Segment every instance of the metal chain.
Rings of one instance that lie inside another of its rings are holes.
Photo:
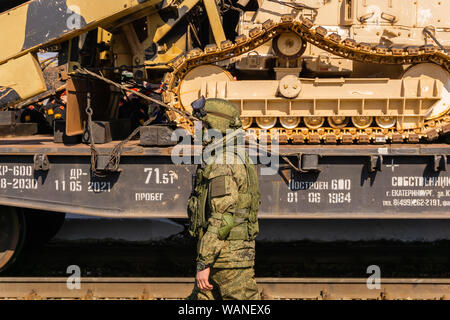
[[[90,137],[91,159],[91,169],[94,174],[101,177],[105,177],[107,172],[118,172],[123,146],[135,137],[139,133],[140,129],[139,127],[134,130],[126,139],[117,144],[109,154],[109,158],[104,170],[97,170],[97,161],[99,153],[96,148],[94,139],[92,135],[93,130],[92,127],[92,110],[90,107],[85,109],[88,116],[88,133]],[[156,117],[152,117],[143,123],[142,126],[146,126],[150,124]],[[90,93],[87,94],[90,96]]]
[[[88,118],[87,123],[87,132],[89,136],[89,140],[91,151],[91,171],[96,175],[100,176],[103,174],[97,170],[97,166],[98,152],[95,145],[95,141],[93,135],[92,121],[93,111],[91,105],[91,101],[90,82],[88,82],[87,99],[87,105],[85,111],[87,115]]]
[[[110,155],[107,165],[105,167],[105,171],[108,171],[115,172],[119,171],[119,167],[121,155],[123,151],[123,146],[131,140],[139,133],[141,127],[137,127],[127,138],[116,145],[111,152]],[[157,117],[152,117],[143,123],[142,126],[146,126],[150,124]]]
[[[92,125],[92,117],[93,111],[91,107],[91,94],[88,86],[88,97],[86,111],[88,118],[88,131],[90,137],[91,157],[91,167],[93,173],[99,176],[105,176],[107,172],[115,172],[119,171],[120,158],[123,151],[123,146],[135,137],[139,133],[140,127],[136,128],[126,139],[117,144],[109,154],[109,158],[104,170],[98,170],[97,167],[98,151],[97,151],[92,133],[93,132]],[[141,93],[132,90],[124,86],[88,70],[80,68],[82,69],[77,69],[77,73],[79,74],[91,76],[121,89],[132,93],[143,99],[160,105],[168,109],[176,112],[193,121],[198,120],[197,118],[186,112],[173,108],[158,100],[149,97]],[[157,117],[152,117],[143,123],[142,126],[147,126]]]

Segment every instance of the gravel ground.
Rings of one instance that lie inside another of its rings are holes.
[[[371,265],[379,265],[383,277],[421,277],[446,278],[450,277],[450,240],[431,243],[412,242],[406,243],[390,241],[364,242],[344,242],[324,243],[302,241],[285,243],[277,242],[257,242],[256,277],[367,277],[366,268]],[[13,266],[1,276],[65,276],[68,265],[77,265],[81,268],[82,276],[93,277],[186,277],[193,276],[195,272],[194,264],[196,245],[195,241],[181,236],[176,236],[165,240],[146,243],[134,243],[115,241],[84,241],[79,243],[54,241],[42,247],[23,251]]]

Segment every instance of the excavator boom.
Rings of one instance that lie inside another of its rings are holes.
[[[0,41],[2,45],[0,52],[0,106],[4,106],[19,100],[25,99],[46,91],[46,86],[37,57],[37,52],[72,39],[100,27],[105,28],[123,23],[137,15],[141,15],[157,5],[161,5],[161,0],[51,0],[33,0],[0,14]]]

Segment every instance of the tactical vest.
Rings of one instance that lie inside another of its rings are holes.
[[[210,180],[207,179],[211,165],[204,168],[199,167],[196,172],[193,190],[188,202],[188,214],[190,221],[189,230],[189,234],[200,239],[207,230],[216,233],[221,240],[251,240],[255,239],[259,232],[259,228],[257,216],[260,203],[260,195],[258,182],[258,178],[255,166],[249,162],[248,156],[246,153],[244,161],[247,174],[247,192],[239,194],[235,212],[233,214],[227,213],[222,214],[213,212],[209,214],[215,218],[222,219],[220,228],[213,226],[208,226],[207,205],[208,198],[215,193],[214,186],[211,186]]]

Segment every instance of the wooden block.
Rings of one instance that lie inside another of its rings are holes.
[[[87,126],[87,121],[84,121],[84,130],[82,138],[82,142],[85,143],[89,144],[91,140],[90,134],[92,134],[93,139],[96,144],[104,144],[112,141],[111,131],[110,124],[108,121],[93,121],[92,124],[92,132],[89,134]]]
[[[11,136],[29,136],[34,135],[38,133],[38,124],[36,123],[17,123],[14,125],[0,125],[0,137]]]
[[[16,113],[13,111],[1,111],[0,114],[0,125],[14,125],[16,122]]]
[[[173,129],[167,126],[159,125],[152,126],[140,126],[140,145],[145,146],[172,146],[177,144],[177,141],[172,141],[171,138],[173,131]]]

